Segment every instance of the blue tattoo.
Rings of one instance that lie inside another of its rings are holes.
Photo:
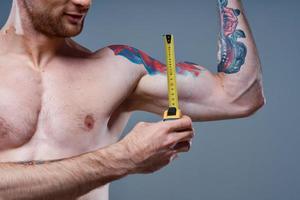
[[[221,58],[220,62],[218,66],[218,71],[230,74],[239,72],[242,66],[245,62],[247,51],[246,45],[243,43],[238,41],[239,38],[246,38],[245,32],[239,29],[236,29],[238,24],[238,18],[236,18],[240,15],[241,11],[237,9],[227,8],[228,2],[227,0],[218,0],[220,8],[222,22],[221,39],[220,37],[221,43]]]

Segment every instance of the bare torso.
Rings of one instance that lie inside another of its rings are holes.
[[[126,106],[126,98],[134,88],[141,74],[141,70],[137,70],[135,66],[119,67],[129,61],[121,57],[116,57],[109,48],[104,48],[96,53],[89,53],[74,47],[69,47],[67,55],[54,57],[41,71],[32,68],[29,61],[25,56],[0,52],[0,162],[35,160],[49,160],[69,157],[98,149],[116,142],[128,120],[130,113]],[[108,200],[108,185],[92,191],[78,199],[103,200]]]

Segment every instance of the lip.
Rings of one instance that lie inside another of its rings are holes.
[[[65,14],[70,22],[73,24],[77,24],[81,22],[82,21],[84,16],[85,16],[84,14],[72,13],[65,13]]]
[[[81,17],[85,15],[83,14],[77,13],[69,12],[64,14],[74,16]]]

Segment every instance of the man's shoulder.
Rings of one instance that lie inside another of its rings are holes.
[[[117,62],[117,64],[122,65],[131,66],[135,68],[136,67],[140,65],[138,64],[143,64],[143,61],[139,50],[129,45],[125,44],[113,44],[106,46],[94,52],[93,57],[105,59],[107,59],[111,61]]]
[[[135,48],[126,44],[112,44],[101,48],[94,52],[93,55],[96,57],[110,56],[123,55],[125,58],[131,55],[132,57],[135,51]]]
[[[136,53],[136,49],[133,47],[126,44],[111,44],[97,50],[97,51],[93,52],[92,58],[97,60],[102,63],[108,64],[109,66],[113,66],[114,69],[118,68],[118,70],[122,71],[124,70],[130,73],[144,74],[145,73],[145,69],[139,65],[142,64],[140,56]]]

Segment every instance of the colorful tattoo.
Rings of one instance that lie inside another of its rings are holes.
[[[115,55],[119,55],[123,56],[132,62],[138,64],[143,64],[149,75],[162,74],[166,74],[166,65],[151,57],[144,52],[133,47],[132,47],[125,45],[110,45],[109,48],[113,50]],[[192,75],[195,77],[199,76],[201,71],[198,67],[194,66],[198,64],[188,62],[181,62],[176,64],[176,70],[178,74],[185,75]]]
[[[220,62],[218,66],[218,72],[224,72],[230,74],[239,72],[241,67],[245,62],[245,58],[247,53],[247,49],[245,45],[241,42],[237,41],[239,37],[240,38],[246,38],[245,32],[239,29],[236,29],[238,24],[238,18],[237,18],[240,14],[240,9],[227,8],[228,0],[218,0],[220,9],[220,14],[222,26],[221,33],[221,46],[220,48],[221,58]]]
[[[179,74],[186,74],[191,73],[193,76],[198,77],[200,75],[200,71],[202,71],[198,68],[194,66],[198,64],[196,64],[191,62],[185,61],[184,62],[180,62],[176,64],[176,72]]]

